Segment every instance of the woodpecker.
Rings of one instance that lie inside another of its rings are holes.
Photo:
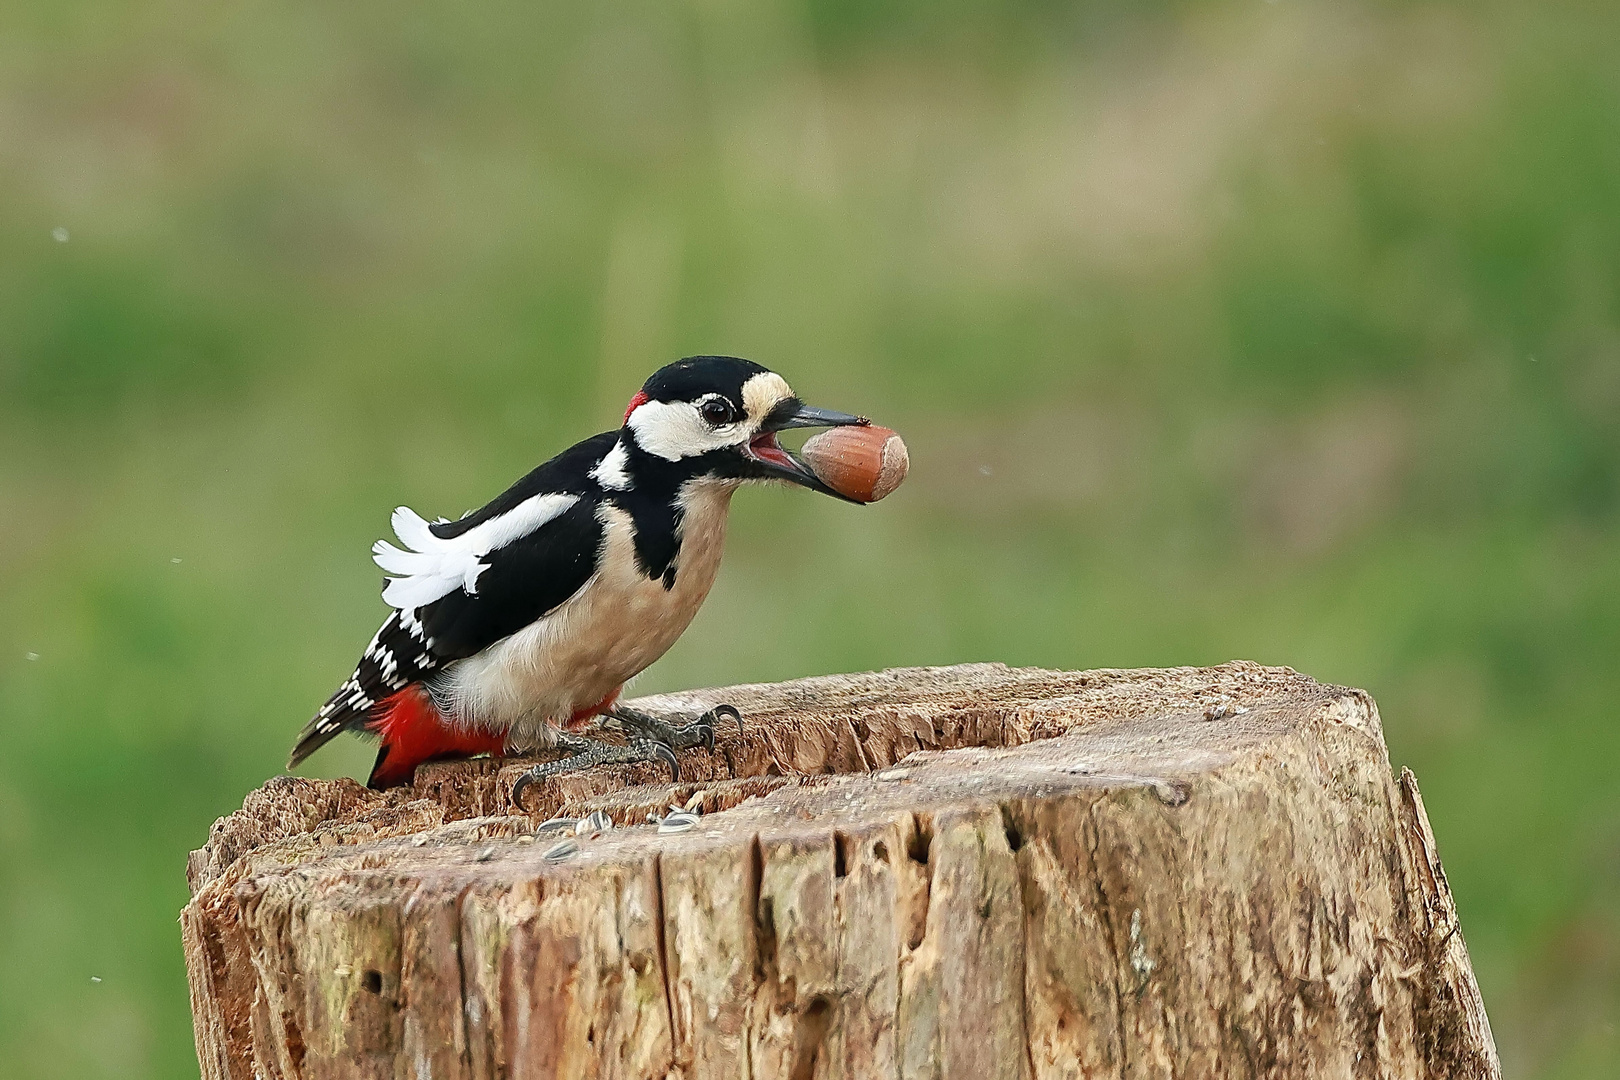
[[[538,777],[609,762],[663,759],[678,776],[673,750],[713,742],[713,726],[723,716],[742,718],[725,705],[696,718],[661,718],[616,704],[623,685],[664,654],[686,629],[710,591],[721,560],[731,497],[744,482],[785,481],[845,500],[779,444],[776,434],[786,429],[866,424],[866,418],[804,405],[781,376],[750,360],[696,355],[662,367],[631,397],[620,428],[586,439],[536,468],[488,504],[456,520],[427,521],[406,506],[394,510],[391,523],[400,546],[381,539],[373,547],[374,560],[386,573],[382,598],[393,609],[349,676],[299,734],[287,767],[294,768],[337,734],[351,730],[381,742],[368,784],[380,788],[408,783],[418,765],[429,760],[541,748],[563,749],[567,757],[532,768],[513,790]],[[624,746],[581,735],[599,716],[614,719],[628,736]]]

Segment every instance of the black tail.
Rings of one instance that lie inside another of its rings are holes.
[[[324,745],[343,731],[361,726],[368,713],[354,709],[351,691],[355,688],[346,682],[321,708],[300,732],[288,760],[287,769],[294,769]]]

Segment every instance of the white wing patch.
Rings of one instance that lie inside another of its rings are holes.
[[[478,576],[489,566],[483,560],[484,556],[530,534],[577,503],[578,495],[547,493],[537,495],[453,538],[440,538],[432,532],[427,521],[406,506],[395,509],[391,524],[405,551],[382,539],[373,546],[374,561],[391,576],[381,595],[390,606],[405,611],[430,604],[458,588],[475,595]]]

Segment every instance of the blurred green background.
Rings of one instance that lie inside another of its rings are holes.
[[[706,610],[640,690],[973,659],[1074,668],[1263,660],[1374,692],[1394,755],[1421,779],[1509,1076],[1612,1077],[1620,1050],[1620,26],[1614,3],[1020,2],[408,2],[9,0],[0,10],[0,1074],[21,1079],[195,1076],[178,927],[185,851],[282,763],[294,732],[343,676],[384,613],[367,550],[396,504],[455,516],[570,442],[611,425],[645,374],[682,353],[739,353],[780,369],[809,401],[870,413],[906,433],[915,465],[907,488],[867,511],[781,489],[738,497],[728,563]],[[352,739],[321,754],[318,770],[364,774],[371,753]]]

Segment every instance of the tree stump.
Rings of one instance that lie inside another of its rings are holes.
[[[694,711],[727,701],[743,710],[746,728],[682,756],[683,783],[650,765],[607,767],[534,785],[520,814],[508,802],[522,760],[425,765],[409,789],[371,793],[353,782],[274,778],[216,826],[188,867],[193,896],[181,916],[199,1055],[204,1078],[837,1077],[955,1078],[1112,1077],[1498,1077],[1497,1056],[1420,796],[1410,772],[1392,777],[1375,703],[1362,691],[1321,685],[1289,670],[1237,662],[1213,668],[1071,673],[981,665],[824,677],[645,698],[645,709]],[[569,858],[546,858],[562,837],[536,831],[542,819],[600,809],[616,827],[579,837]],[[703,811],[696,828],[676,834],[643,822],[674,804]]]

